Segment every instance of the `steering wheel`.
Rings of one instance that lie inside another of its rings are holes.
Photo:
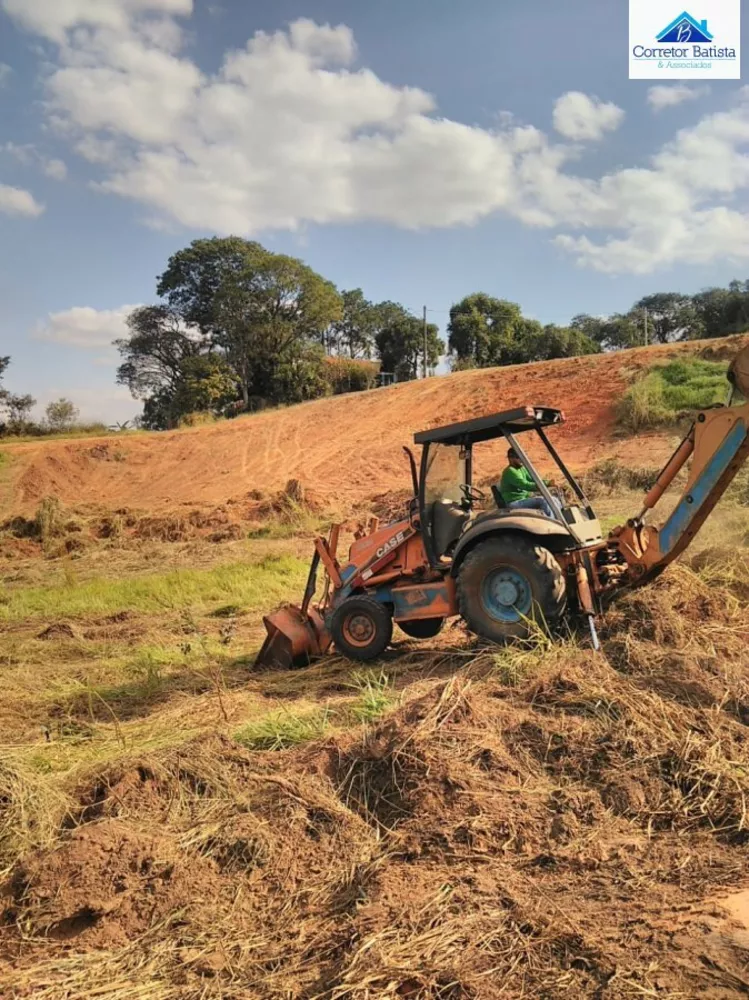
[[[463,494],[464,499],[468,504],[486,500],[487,496],[482,490],[473,487],[467,484],[461,484],[460,488]]]

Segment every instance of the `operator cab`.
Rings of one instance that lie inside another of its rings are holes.
[[[506,520],[506,528],[555,537],[555,545],[560,549],[591,545],[601,541],[600,524],[582,489],[564,464],[545,433],[545,428],[563,423],[565,418],[561,411],[545,407],[528,406],[470,421],[453,424],[416,434],[414,440],[422,449],[418,496],[423,536],[430,561],[434,565],[444,564],[452,559],[452,555],[464,532],[480,522]],[[522,464],[536,483],[538,495],[545,498],[555,515],[552,520],[541,512],[529,509],[509,509],[498,490],[492,487],[492,498],[472,486],[473,445],[503,437],[517,454]],[[571,503],[562,496],[555,496],[545,484],[518,441],[518,435],[533,431],[544,445],[575,498]],[[495,509],[474,513],[474,505],[493,498]]]

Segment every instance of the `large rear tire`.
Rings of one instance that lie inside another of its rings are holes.
[[[515,638],[528,638],[534,622],[543,627],[553,626],[563,615],[566,608],[566,586],[563,571],[550,551],[520,536],[504,535],[481,542],[465,557],[458,574],[458,599],[460,613],[471,631],[494,642],[502,642]]]
[[[375,659],[383,653],[392,640],[393,622],[388,609],[378,602],[368,597],[356,596],[347,599],[334,611],[331,622],[331,633],[336,650],[350,659],[363,662]]]

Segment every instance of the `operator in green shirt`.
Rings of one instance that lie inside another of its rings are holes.
[[[555,517],[546,498],[538,495],[538,488],[535,482],[522,463],[514,449],[510,448],[507,454],[509,464],[503,473],[499,485],[499,493],[509,509],[525,509],[538,510],[551,519]]]

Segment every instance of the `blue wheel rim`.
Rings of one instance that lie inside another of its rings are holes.
[[[532,606],[532,591],[528,580],[523,574],[509,567],[500,567],[487,574],[481,585],[481,601],[485,610],[494,620],[505,623],[517,623],[529,616]]]

